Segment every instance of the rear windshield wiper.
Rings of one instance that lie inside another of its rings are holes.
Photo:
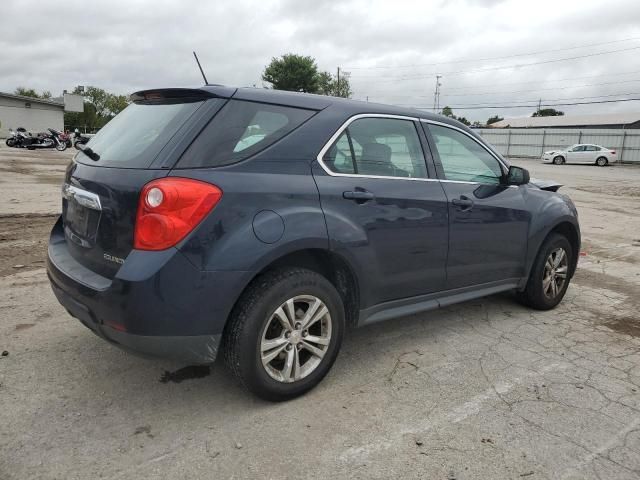
[[[84,144],[78,143],[76,143],[76,148],[81,151],[91,159],[94,161],[98,161],[101,157],[96,153],[89,147]]]

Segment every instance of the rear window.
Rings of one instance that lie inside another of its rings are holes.
[[[191,168],[220,166],[238,162],[266,148],[285,136],[312,116],[316,112],[303,109],[236,100],[230,100],[210,122],[197,139],[187,150],[178,164],[178,168]]]
[[[197,102],[162,104],[131,104],[102,128],[90,141],[88,145],[99,158],[96,162],[79,150],[75,160],[85,164],[128,168],[145,168],[151,165],[154,159],[171,138],[189,117],[202,105],[202,101]]]

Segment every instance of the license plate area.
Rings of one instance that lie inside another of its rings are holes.
[[[63,187],[63,220],[65,235],[75,243],[84,247],[89,248],[93,247],[96,242],[96,237],[101,216],[101,204],[98,196],[92,193],[65,184]]]

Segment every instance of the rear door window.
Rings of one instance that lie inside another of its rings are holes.
[[[189,117],[203,104],[202,100],[184,103],[158,104],[131,104],[102,128],[90,141],[88,145],[94,153],[95,161],[81,151],[76,155],[76,161],[87,164],[103,166],[127,168],[145,168],[151,165],[157,155]]]
[[[178,164],[178,168],[212,167],[226,165],[241,161],[268,147],[288,134],[303,123],[313,115],[315,111],[303,109],[236,100],[230,100],[211,121],[185,153]]]
[[[327,152],[323,158],[325,166],[336,173],[355,174],[369,176],[420,178],[428,178],[425,160],[414,122],[410,120],[387,118],[375,118],[371,117],[354,120]]]

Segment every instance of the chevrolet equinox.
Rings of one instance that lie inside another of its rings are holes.
[[[299,93],[209,85],[194,89],[158,89],[133,93],[131,104],[79,150],[67,169],[62,190],[62,212],[49,237],[47,272],[56,297],[69,313],[102,338],[126,350],[178,360],[188,364],[212,364],[219,354],[247,388],[264,399],[285,400],[305,393],[320,382],[336,359],[346,329],[425,311],[503,291],[514,291],[519,302],[536,309],[553,309],[562,299],[576,268],[581,239],[576,208],[569,198],[556,192],[558,185],[531,180],[526,170],[511,165],[478,135],[455,120],[415,110]]]

